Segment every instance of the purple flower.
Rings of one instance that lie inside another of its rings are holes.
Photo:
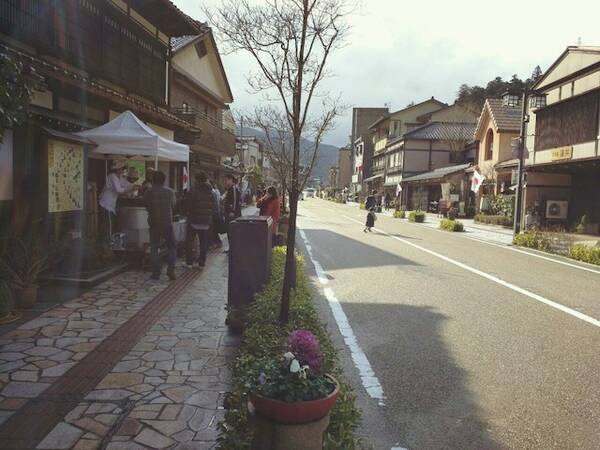
[[[307,330],[297,330],[289,334],[288,341],[289,349],[297,358],[301,365],[308,365],[313,373],[318,373],[321,367],[322,357],[318,340],[313,333]]]

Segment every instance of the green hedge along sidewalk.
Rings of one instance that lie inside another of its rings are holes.
[[[332,374],[340,383],[340,390],[336,404],[331,412],[330,423],[324,437],[323,448],[330,450],[339,449],[350,450],[363,448],[362,442],[355,434],[361,415],[355,404],[355,396],[350,386],[344,381],[342,372],[338,365],[337,352],[313,304],[312,293],[305,273],[302,259],[298,257],[297,264],[297,283],[290,300],[290,320],[288,325],[283,327],[278,323],[279,307],[285,260],[285,247],[278,247],[273,250],[272,277],[264,291],[257,295],[255,302],[248,307],[244,317],[245,327],[240,348],[236,358],[231,365],[234,388],[227,398],[227,410],[224,420],[220,425],[219,448],[228,450],[233,449],[251,449],[253,432],[248,420],[248,389],[245,379],[261,361],[265,361],[276,357],[286,348],[285,340],[291,331],[302,329],[311,331],[318,338],[323,356],[323,372]]]

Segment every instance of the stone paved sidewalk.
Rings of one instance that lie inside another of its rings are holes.
[[[216,426],[223,414],[221,403],[230,378],[225,364],[238,342],[229,336],[224,325],[227,277],[227,258],[221,253],[213,253],[209,258],[206,269],[194,279],[186,275],[191,283],[153,325],[136,337],[137,342],[123,342],[123,348],[131,348],[127,353],[118,354],[119,348],[114,349],[117,358],[104,377],[85,397],[78,399],[71,411],[55,420],[56,425],[35,447],[42,449],[153,449],[157,448],[202,449],[215,447]],[[10,436],[11,416],[49,392],[67,376],[80,366],[79,362],[114,333],[138,326],[136,321],[144,318],[146,306],[154,307],[153,300],[162,293],[166,295],[175,289],[166,282],[152,282],[146,272],[126,272],[67,303],[50,310],[39,317],[0,337],[0,424],[0,435]],[[44,419],[40,417],[27,417],[32,422]],[[98,366],[108,363],[99,359]]]

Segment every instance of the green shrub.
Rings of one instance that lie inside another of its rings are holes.
[[[546,251],[550,248],[550,242],[548,238],[541,232],[537,230],[528,230],[514,237],[513,242],[516,245],[539,250]]]
[[[410,222],[423,223],[425,219],[425,213],[421,211],[411,211],[409,214],[408,219]]]
[[[403,210],[398,210],[394,211],[393,217],[396,218],[405,219],[406,217],[406,212]]]
[[[474,221],[477,223],[505,226],[506,227],[513,227],[513,218],[507,216],[501,215],[487,215],[479,214],[474,216]]]
[[[285,261],[285,247],[276,247],[273,252],[272,275],[269,284],[256,297],[256,301],[246,309],[244,335],[236,358],[231,364],[234,388],[227,398],[227,410],[223,421],[219,424],[220,434],[218,440],[220,449],[249,449],[252,441],[252,426],[248,423],[247,410],[247,398],[248,392],[247,375],[258,361],[271,358],[285,348],[285,339],[291,331],[301,329],[309,330],[318,338],[323,356],[322,365],[324,372],[332,374],[340,382],[340,389],[337,401],[331,412],[330,423],[324,437],[323,449],[349,449],[350,450],[362,448],[362,443],[354,434],[360,422],[360,413],[354,404],[355,397],[350,386],[344,381],[341,370],[338,365],[337,353],[313,303],[309,284],[303,269],[302,259],[298,259],[296,288],[291,293],[289,324],[283,327],[279,324],[279,309]]]
[[[359,204],[359,208],[362,210],[365,210],[366,208],[365,204],[364,202],[360,202]]]
[[[462,222],[454,220],[448,219],[443,219],[440,224],[440,228],[447,231],[456,232],[460,232],[464,231],[464,227]]]
[[[569,256],[574,259],[577,260],[593,264],[600,265],[600,247],[592,247],[580,244],[578,244],[570,248],[569,252]]]

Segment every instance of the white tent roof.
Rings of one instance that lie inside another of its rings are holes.
[[[95,143],[98,147],[91,149],[90,156],[95,157],[104,157],[108,155],[135,156],[149,158],[153,160],[157,159],[163,161],[176,161],[189,162],[189,146],[172,141],[161,136],[144,123],[130,111],[125,111],[111,121],[96,128],[77,133],[77,135],[84,137]]]

